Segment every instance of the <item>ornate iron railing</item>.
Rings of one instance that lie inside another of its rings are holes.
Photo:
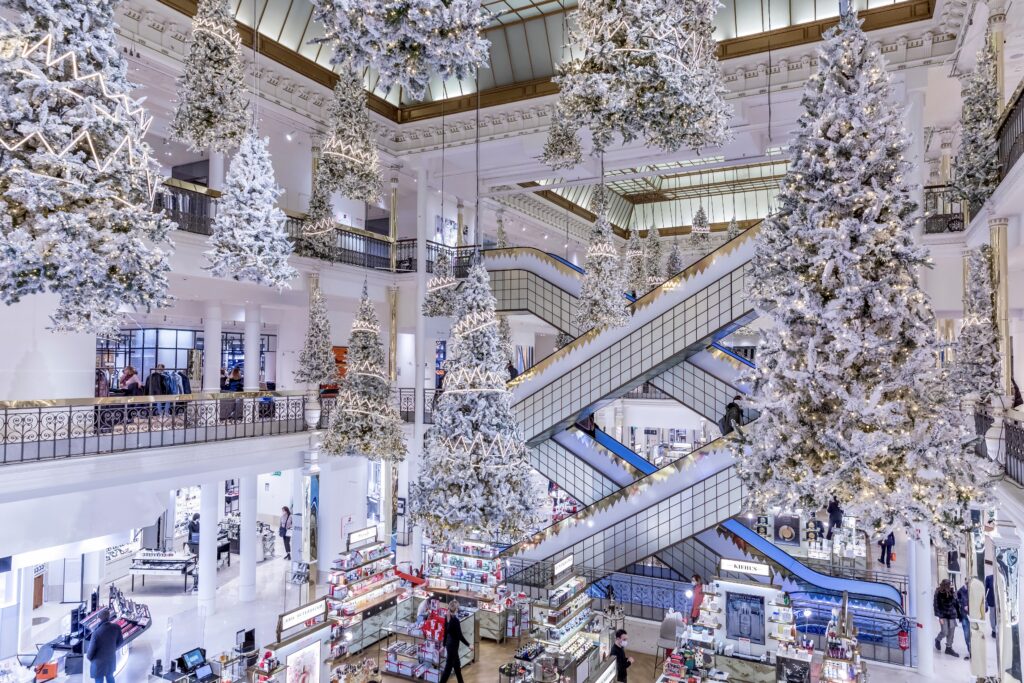
[[[407,423],[413,423],[415,420],[415,389],[411,388],[398,388],[397,393],[398,407],[400,415],[403,421]],[[433,424],[433,413],[434,401],[437,391],[431,388],[424,388],[424,424]]]
[[[975,445],[977,457],[988,458],[987,446],[984,438],[986,433],[992,425],[994,421],[993,417],[989,414],[985,412],[976,411],[974,414],[975,426],[975,433],[979,438]]]
[[[324,239],[320,236],[311,239],[303,235],[304,218],[289,217],[286,223],[287,232],[295,244],[295,251],[300,255],[332,262],[379,270],[390,270],[392,244],[388,239],[368,233],[338,228],[333,231],[332,239]]]
[[[478,245],[468,245],[460,247],[451,247],[427,240],[426,269],[427,273],[433,273],[434,264],[439,253],[443,250],[447,252],[452,262],[455,277],[460,278],[466,277],[474,254],[478,249]],[[403,239],[396,242],[396,269],[400,272],[411,272],[417,270],[417,239]]]
[[[998,130],[998,156],[1000,164],[1000,179],[1005,178],[1013,166],[1024,153],[1024,101],[1021,96],[1024,92],[1024,82],[1023,80],[1016,90],[1010,102],[1005,109],[1000,119]]]
[[[0,402],[0,465],[71,458],[177,445],[203,443],[301,432],[306,430],[304,418],[305,396],[300,392],[240,392],[154,396]]]
[[[1006,467],[1006,473],[1011,479],[1019,484],[1024,485],[1024,423],[1014,418],[1004,417],[1005,433]]]
[[[924,211],[925,220],[924,229],[925,234],[935,234],[961,232],[965,229],[965,215],[963,203],[951,186],[943,185],[939,186],[925,186],[924,191],[925,206]]]

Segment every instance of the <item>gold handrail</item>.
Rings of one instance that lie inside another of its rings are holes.
[[[208,196],[212,198],[218,198],[222,196],[222,192],[201,185],[173,178],[165,178],[162,183],[168,187],[172,187],[194,193]]]
[[[115,405],[147,405],[155,403],[166,403],[186,401],[215,400],[245,398],[252,399],[268,397],[279,398],[302,396],[307,393],[302,390],[285,390],[281,391],[206,392],[183,394],[168,394],[158,395],[91,397],[55,399],[17,400],[0,401],[0,410],[11,410],[41,408],[106,406]]]
[[[522,256],[531,256],[547,263],[563,273],[577,279],[581,278],[581,273],[543,251],[533,247],[509,247],[482,250],[484,258],[497,258],[503,256],[508,256],[515,258]]]

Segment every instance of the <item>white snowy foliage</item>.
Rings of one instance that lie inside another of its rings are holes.
[[[730,221],[727,227],[726,236],[726,240],[730,241],[734,239],[740,235],[741,231],[734,215]]]
[[[114,12],[118,3],[107,0],[9,0],[3,3],[11,19],[0,17],[0,172],[0,300],[9,305],[35,293],[51,292],[60,298],[52,318],[54,331],[84,332],[107,336],[117,333],[122,323],[122,310],[147,310],[168,305],[168,233],[175,225],[151,208],[161,169],[144,138],[151,119],[132,97],[132,88],[115,33]]]
[[[453,274],[453,268],[447,248],[440,248],[434,262],[432,277],[427,281],[427,292],[422,304],[423,315],[427,317],[450,317],[454,314],[458,283]]]
[[[328,260],[332,260],[336,257],[337,235],[334,213],[330,201],[330,192],[318,169],[314,181],[305,219],[302,224],[302,233],[296,236],[295,251],[305,256]]]
[[[574,314],[574,323],[581,334],[593,328],[611,328],[624,326],[629,320],[630,315],[623,292],[626,290],[618,251],[613,242],[611,226],[604,214],[600,214],[592,229],[584,265],[585,272],[577,305]]]
[[[662,246],[658,232],[653,226],[648,231],[644,244],[644,255],[646,263],[645,271],[647,278],[647,284],[646,291],[649,291],[661,285],[666,280],[663,264]]]
[[[685,145],[693,149],[719,146],[729,139],[728,122],[730,111],[723,99],[725,91],[721,79],[713,34],[717,0],[580,0],[574,49],[580,55],[561,64],[555,79],[560,89],[556,117],[566,125],[550,128],[553,151],[570,149],[569,137],[580,127],[590,128],[595,154],[607,149],[616,132],[627,142],[640,138],[649,146],[674,151]],[[566,153],[545,155],[548,162],[567,157]]]
[[[363,87],[362,80],[352,68],[342,68],[328,111],[330,135],[322,148],[318,166],[318,176],[330,191],[338,191],[345,198],[373,204],[378,201],[383,189],[383,184],[374,127],[366,108],[367,94]]]
[[[316,42],[327,42],[334,48],[331,64],[349,64],[354,68],[372,67],[378,70],[380,78],[377,87],[385,91],[395,84],[402,86],[413,100],[423,100],[431,76],[437,75],[444,79],[472,79],[478,67],[486,65],[489,42],[481,36],[486,20],[478,0],[373,0],[366,2],[351,0],[314,0],[314,16],[325,28],[325,36]]]
[[[577,129],[568,123],[560,114],[556,113],[553,118],[542,152],[541,159],[550,167],[555,170],[573,168],[582,162],[582,146]]]
[[[988,245],[983,245],[967,252],[968,268],[963,299],[964,309],[964,322],[957,340],[952,376],[957,382],[960,391],[985,404],[1000,393],[1001,371],[1001,362],[998,345],[998,332],[994,315],[994,291],[992,279],[992,250]]]
[[[515,360],[515,347],[512,340],[512,335],[511,326],[507,316],[498,315],[499,325],[499,343],[503,356],[512,364]]]
[[[496,240],[495,248],[500,249],[504,249],[509,247],[507,235],[505,227],[503,214],[499,212],[497,218]]]
[[[818,72],[807,82],[789,169],[782,183],[779,211],[763,221],[751,267],[751,300],[758,314],[771,323],[763,332],[757,368],[748,379],[756,390],[745,406],[760,411],[760,418],[745,429],[736,447],[738,474],[747,488],[749,509],[823,510],[834,495],[846,513],[868,529],[879,531],[923,525],[937,542],[963,537],[967,507],[986,498],[977,459],[965,436],[947,376],[937,365],[935,319],[917,275],[928,256],[912,237],[915,207],[911,197],[902,108],[893,101],[885,64],[852,15],[844,15],[818,50]]]
[[[681,272],[685,267],[683,257],[678,240],[674,239],[668,256],[666,278],[671,278]]]
[[[325,453],[338,456],[364,456],[371,460],[387,459],[393,462],[403,462],[407,453],[402,422],[392,399],[391,383],[388,378],[384,348],[379,336],[379,326],[375,311],[364,284],[359,310],[352,326],[346,360],[345,373],[339,384],[339,392],[321,447]]]
[[[332,346],[330,323],[327,317],[326,303],[320,287],[316,285],[311,295],[307,330],[304,344],[299,356],[299,366],[293,374],[295,382],[309,384],[315,387],[335,382],[337,378],[337,366]]]
[[[239,149],[230,163],[224,190],[213,225],[210,250],[206,252],[210,264],[209,268],[214,275],[242,281],[250,281],[283,290],[297,274],[287,261],[294,248],[285,231],[286,216],[276,203],[282,191],[276,183],[268,149],[269,140],[250,131],[243,138]]]
[[[460,293],[446,364],[445,388],[433,413],[434,423],[426,435],[419,475],[410,488],[410,517],[433,541],[464,537],[475,530],[504,537],[520,538],[541,518],[543,498],[534,483],[525,444],[515,418],[512,394],[507,387],[507,359],[502,348],[489,277],[482,264],[472,265]]]
[[[953,169],[953,184],[961,198],[969,203],[973,210],[982,205],[995,190],[999,182],[998,130],[999,104],[996,57],[991,35],[986,31],[983,48],[978,52],[975,70],[964,78],[962,84],[962,107],[960,121],[960,143]]]
[[[177,102],[170,128],[173,137],[185,143],[194,151],[204,151],[209,148],[222,152],[237,147],[246,131],[248,120],[246,109],[245,71],[241,58],[241,44],[234,16],[228,0],[200,0],[193,19],[184,71],[177,81]]]
[[[647,264],[644,241],[640,238],[638,229],[632,228],[624,250],[623,256],[625,271],[625,289],[639,297],[647,291]]]
[[[701,204],[693,217],[690,235],[690,239],[691,247],[703,252],[710,250],[710,225],[704,208]]]

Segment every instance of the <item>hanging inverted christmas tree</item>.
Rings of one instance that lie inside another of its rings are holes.
[[[31,294],[50,292],[60,297],[52,319],[54,330],[113,335],[120,329],[122,310],[148,310],[168,304],[167,257],[168,233],[175,225],[151,210],[160,170],[144,138],[152,120],[132,97],[126,64],[117,45],[113,15],[117,2],[48,1],[11,1],[3,4],[21,17],[17,23],[0,18],[0,186],[0,299],[10,305]]]
[[[644,241],[640,239],[639,232],[636,228],[632,228],[624,250],[623,257],[626,273],[626,290],[638,297],[645,293],[647,289],[647,274]]]
[[[671,278],[684,270],[684,260],[677,238],[673,243],[667,259],[667,278]]]
[[[312,286],[306,335],[303,347],[299,356],[299,366],[293,374],[295,382],[308,384],[314,387],[335,382],[337,378],[337,366],[332,346],[330,325],[327,315],[326,304],[317,280]]]
[[[662,247],[658,232],[654,227],[648,229],[647,237],[644,241],[644,248],[646,264],[647,284],[646,290],[649,291],[661,285],[666,280],[662,260]]]
[[[555,117],[566,125],[551,128],[549,134],[553,151],[565,148],[555,140],[569,140],[579,126],[590,128],[595,154],[606,149],[617,132],[626,142],[642,138],[647,145],[673,151],[684,145],[694,149],[721,145],[730,137],[727,126],[729,111],[723,100],[725,89],[721,81],[713,32],[717,0],[681,0],[677,2],[646,0],[624,3],[617,0],[580,0],[574,49],[580,55],[561,64],[555,79],[560,89]],[[552,153],[549,162],[566,156]]]
[[[227,0],[200,0],[193,18],[184,72],[177,80],[177,102],[170,128],[173,138],[186,143],[193,151],[203,151],[209,148],[223,152],[238,146],[247,129],[245,74],[241,56],[241,44],[233,12]]]
[[[751,383],[756,389],[749,406],[759,411],[761,418],[743,430],[736,469],[747,490],[750,509],[821,510],[835,497],[845,512],[870,531],[921,525],[936,541],[963,537],[968,505],[984,498],[973,449],[966,444],[948,381],[936,363],[935,320],[917,276],[928,255],[913,240],[914,208],[908,181],[902,108],[893,102],[886,66],[851,14],[845,14],[818,50],[818,71],[807,84],[789,169],[782,183],[779,211],[764,221],[752,265],[751,299],[758,313],[768,320]]]
[[[435,542],[462,537],[477,529],[493,535],[518,539],[540,518],[543,496],[534,486],[525,445],[515,419],[512,394],[507,388],[507,360],[501,348],[494,299],[490,289],[488,273],[481,264],[472,265],[460,295],[446,362],[445,388],[433,413],[434,425],[426,434],[419,476],[410,488],[410,517]]]
[[[630,318],[626,300],[623,294],[625,287],[618,251],[613,243],[612,228],[602,212],[593,225],[585,260],[585,272],[581,286],[580,295],[574,314],[574,323],[581,334],[593,328],[611,328],[624,326]]]
[[[318,170],[313,182],[312,192],[305,219],[302,223],[301,231],[296,237],[296,250],[303,255],[331,261],[335,259],[337,254],[337,240],[335,216],[330,200],[330,193]]]
[[[690,242],[692,247],[699,250],[703,253],[708,251],[710,247],[710,225],[704,208],[701,204],[693,218],[690,235]]]
[[[339,392],[321,448],[326,453],[339,456],[364,456],[371,460],[386,459],[398,463],[405,459],[407,451],[400,417],[393,402],[391,385],[386,374],[385,352],[379,336],[380,329],[374,308],[364,283],[359,309],[350,334],[345,373],[339,384]]]
[[[446,249],[440,248],[435,259],[432,276],[427,283],[427,292],[422,305],[423,315],[427,317],[448,317],[453,316],[458,282],[454,276],[451,260]]]
[[[967,252],[968,268],[963,299],[964,311],[964,322],[957,340],[953,376],[958,383],[959,389],[971,399],[986,404],[999,394],[1001,362],[999,352],[997,327],[994,316],[994,289],[992,283],[992,253],[989,245],[983,245]]]
[[[401,85],[412,99],[421,100],[425,96],[430,77],[436,75],[444,79],[472,79],[478,67],[486,65],[489,42],[482,37],[485,19],[479,0],[379,0],[367,3],[353,2],[349,0],[314,0],[315,17],[324,28],[324,37],[315,41],[330,43],[334,50],[331,64],[349,64],[355,68],[373,67],[379,71],[378,89],[387,90],[394,84]]]
[[[581,142],[576,128],[570,125],[560,114],[556,113],[553,118],[541,157],[546,164],[555,170],[575,167],[582,162],[582,151]]]
[[[367,94],[363,87],[362,80],[353,69],[347,67],[342,69],[328,113],[331,129],[330,136],[322,147],[318,168],[318,176],[330,190],[337,191],[343,196],[352,200],[374,203],[380,198],[383,185],[374,128],[366,107]]]
[[[210,250],[206,252],[211,264],[209,268],[214,275],[247,281],[283,289],[297,274],[287,261],[294,248],[285,231],[286,216],[276,203],[282,191],[276,184],[268,150],[269,141],[250,131],[243,139],[239,150],[231,161],[224,190],[214,222]]]
[[[495,248],[500,249],[504,249],[509,247],[504,222],[503,212],[499,211],[497,215],[497,220],[496,241]]]
[[[999,103],[996,57],[991,35],[986,31],[983,48],[978,52],[975,70],[964,78],[962,84],[962,107],[960,121],[961,140],[954,166],[953,184],[961,198],[975,211],[992,195],[999,183],[998,131]]]

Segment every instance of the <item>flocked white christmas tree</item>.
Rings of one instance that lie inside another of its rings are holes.
[[[512,340],[512,336],[511,325],[507,316],[498,315],[499,323],[498,327],[499,331],[499,342],[502,353],[509,363],[515,363],[515,347]]]
[[[626,273],[625,289],[638,297],[647,292],[647,265],[644,242],[640,237],[638,229],[632,227],[628,240],[625,245],[623,255],[624,265]]]
[[[617,132],[624,140],[643,139],[647,145],[673,151],[686,146],[694,149],[722,145],[729,137],[727,125],[730,112],[723,99],[725,89],[721,81],[713,34],[717,0],[680,0],[674,3],[657,0],[580,0],[573,45],[579,56],[561,63],[555,79],[560,89],[555,120],[565,124],[550,128],[550,148],[544,156],[548,164],[569,157],[570,137],[578,127],[590,128],[595,154],[606,149]]]
[[[580,333],[596,328],[607,328],[620,327],[628,323],[630,315],[624,295],[625,287],[619,254],[613,242],[611,226],[602,212],[592,227],[584,265],[584,274],[578,302],[574,314],[574,322]]]
[[[359,309],[350,333],[345,373],[339,384],[339,393],[321,447],[325,453],[338,456],[364,456],[371,460],[387,459],[396,463],[404,460],[407,453],[401,420],[392,398],[391,384],[386,374],[385,352],[379,336],[380,329],[374,308],[364,283]]]
[[[431,76],[437,75],[444,79],[472,79],[478,66],[486,65],[489,42],[482,37],[485,19],[479,0],[379,0],[358,3],[350,0],[314,0],[315,18],[324,28],[324,37],[317,42],[327,42],[334,48],[331,64],[346,64],[353,68],[374,67],[379,73],[378,89],[387,90],[394,84],[401,85],[412,99],[423,100]]]
[[[151,209],[161,171],[144,139],[152,119],[131,96],[132,88],[115,33],[114,12],[118,3],[77,0],[12,0],[3,4],[21,19],[0,18],[0,146],[0,299],[10,305],[31,294],[49,292],[60,296],[52,320],[54,330],[113,335],[121,327],[121,310],[147,310],[168,304],[168,233],[175,225]]]
[[[322,148],[318,166],[318,177],[330,189],[351,200],[375,203],[380,197],[383,187],[378,151],[375,139],[375,130],[366,107],[367,95],[361,79],[353,69],[345,67],[341,70],[328,111],[330,134]]]
[[[958,385],[958,390],[971,399],[986,404],[1000,393],[1001,365],[998,344],[998,333],[994,315],[994,290],[992,280],[992,251],[987,244],[967,251],[968,268],[963,299],[964,311],[964,320],[955,348],[955,356],[952,374]]]
[[[276,203],[282,190],[276,183],[268,149],[269,140],[250,131],[245,136],[229,167],[224,190],[213,225],[210,250],[206,252],[211,264],[209,268],[214,275],[244,281],[250,281],[280,289],[284,288],[297,274],[287,261],[294,248],[285,231],[286,216]]]
[[[177,81],[177,102],[170,128],[173,137],[185,143],[195,151],[204,151],[209,148],[223,152],[238,146],[247,128],[245,73],[241,57],[241,44],[233,12],[227,0],[199,0],[193,20],[184,71]]]
[[[314,181],[305,219],[302,223],[301,231],[296,237],[296,250],[303,255],[332,261],[336,255],[337,240],[335,216],[331,203],[328,185],[324,182],[318,169]]]
[[[427,317],[450,317],[454,314],[458,283],[454,276],[451,260],[446,249],[440,248],[434,262],[432,277],[427,281],[427,292],[422,305],[423,315]]]
[[[514,539],[522,536],[542,515],[544,495],[534,485],[525,445],[515,418],[512,393],[507,389],[507,359],[501,347],[494,298],[491,292],[488,274],[481,264],[472,265],[462,288],[448,350],[444,390],[433,413],[434,425],[427,431],[418,479],[410,486],[409,516],[434,542],[463,537],[475,530]]]
[[[734,215],[727,226],[726,235],[727,242],[738,237],[741,232],[740,227]]]
[[[953,169],[953,184],[961,198],[976,210],[991,196],[999,182],[998,130],[999,102],[996,57],[991,34],[986,32],[983,48],[977,53],[975,70],[962,80],[962,107],[960,121],[960,143]]]
[[[683,270],[685,266],[683,256],[677,239],[674,239],[667,259],[666,274],[667,278],[672,278]]]
[[[791,145],[791,165],[782,184],[779,211],[764,221],[753,258],[751,299],[758,313],[768,320],[751,383],[757,389],[747,405],[760,411],[761,418],[743,430],[736,469],[748,492],[747,504],[751,509],[820,510],[835,496],[846,513],[869,530],[922,526],[936,541],[963,537],[967,506],[983,497],[972,450],[965,441],[947,379],[936,363],[935,319],[917,278],[927,256],[913,241],[914,209],[908,179],[902,109],[893,100],[886,67],[852,15],[846,14],[818,50],[818,71],[806,85],[796,138]]]
[[[326,303],[317,279],[312,285],[310,300],[306,337],[299,358],[299,367],[293,372],[294,381],[317,387],[321,385],[334,383],[337,379],[337,366],[332,346],[330,323],[327,316]]]
[[[691,247],[703,252],[710,250],[710,225],[705,211],[703,205],[700,205],[693,218],[690,235],[690,239]]]
[[[582,162],[582,147],[577,128],[569,124],[561,114],[556,109],[543,149],[541,157],[546,164],[555,170],[575,167]]]
[[[504,249],[509,247],[504,221],[503,211],[499,211],[497,215],[497,225],[495,243],[496,241],[495,248],[500,249]]]
[[[644,254],[646,262],[645,270],[647,277],[647,284],[646,291],[649,291],[661,285],[666,280],[664,268],[662,262],[662,247],[658,232],[653,226],[648,231],[644,244]]]

